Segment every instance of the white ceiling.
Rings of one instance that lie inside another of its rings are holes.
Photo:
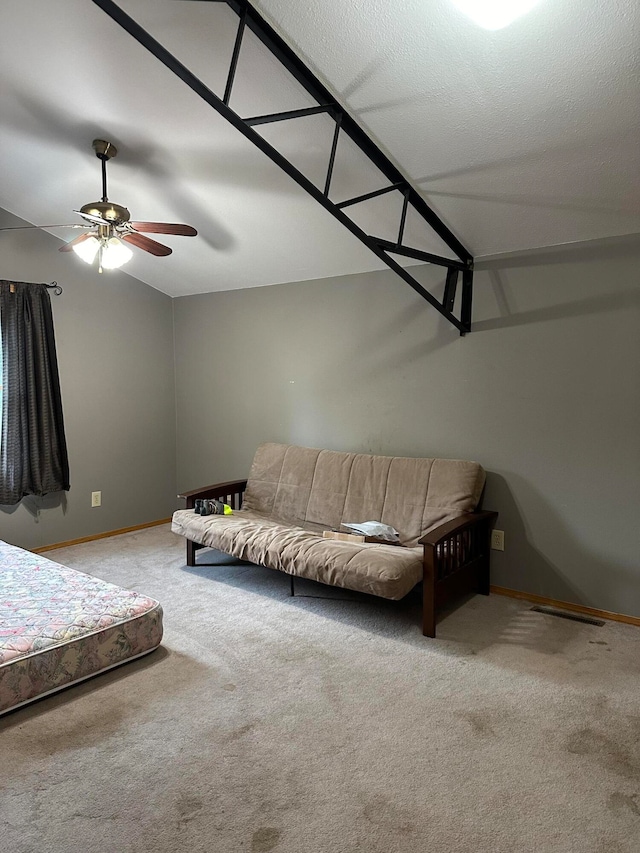
[[[464,17],[449,0],[260,0],[255,5],[316,72],[476,257],[640,232],[640,4],[635,0],[543,0],[528,15],[501,31],[485,31]],[[198,238],[166,237],[175,253],[160,259],[138,251],[124,270],[171,296],[232,289],[381,269],[384,265],[276,166],[89,0],[4,0],[0,5],[2,103],[0,113],[0,207],[36,225],[80,221],[71,210],[100,197],[100,165],[90,146],[96,136],[117,144],[119,156],[109,164],[109,199],[129,207],[133,219],[187,222],[199,230]],[[225,4],[195,0],[121,0],[120,5],[219,95],[223,93],[238,18]],[[314,105],[250,33],[244,44],[231,105],[242,117]],[[256,128],[321,187],[331,146],[332,122],[325,115]],[[386,180],[345,140],[339,146],[332,195],[335,201],[385,185]],[[393,194],[349,210],[363,228],[384,238],[395,239],[401,202]],[[408,223],[407,242],[438,254],[452,254],[416,220]],[[74,231],[51,231],[66,241]],[[82,262],[70,253],[69,264]]]

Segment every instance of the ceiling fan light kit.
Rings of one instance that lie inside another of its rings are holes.
[[[114,236],[98,239],[93,234],[84,240],[73,246],[73,250],[85,263],[92,264],[98,258],[98,269],[100,273],[104,269],[115,269],[120,267],[132,258],[133,253],[121,240]]]
[[[71,250],[86,263],[92,264],[97,260],[99,274],[105,269],[118,269],[133,257],[133,253],[124,242],[127,242],[155,256],[166,256],[172,253],[172,249],[145,236],[142,232],[169,234],[184,236],[196,236],[198,231],[190,226],[182,224],[151,222],[131,222],[129,209],[108,200],[107,191],[106,162],[117,155],[117,147],[106,140],[94,139],[92,146],[102,166],[102,200],[85,204],[78,210],[74,211],[85,219],[93,230],[80,235],[73,240],[60,247],[59,251],[66,252]]]
[[[106,269],[117,269],[133,257],[133,252],[120,240],[116,237],[110,237],[100,246],[101,257],[99,261],[100,266]]]
[[[94,235],[82,235],[85,239],[77,241],[75,240],[71,242],[72,249],[82,260],[89,264],[92,264],[96,257],[96,255],[100,246],[100,242]]]

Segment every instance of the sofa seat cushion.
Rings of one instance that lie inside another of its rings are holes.
[[[395,600],[402,598],[423,578],[423,553],[420,547],[402,547],[373,543],[356,543],[322,539],[322,526],[311,524],[296,526],[251,510],[234,511],[233,515],[201,516],[192,510],[178,510],[173,514],[172,531],[202,545],[220,550],[242,560],[330,585],[345,588]]]

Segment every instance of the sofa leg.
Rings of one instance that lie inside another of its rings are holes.
[[[435,604],[433,595],[432,595],[430,590],[426,589],[426,584],[423,593],[423,635],[435,639],[436,633]]]
[[[187,539],[186,542],[186,546],[187,550],[186,559],[187,566],[195,567],[196,563],[196,543],[192,541]]]
[[[482,539],[482,544],[483,550],[479,570],[479,574],[478,593],[485,595],[490,595],[490,555],[492,524],[485,524]]]
[[[479,576],[478,593],[485,595],[490,595],[490,571],[489,560],[488,558],[484,558],[479,571]]]
[[[423,604],[423,635],[434,639],[436,635],[435,623],[436,609],[435,602],[436,598],[435,591],[435,579],[436,573],[434,548],[426,544],[424,545],[423,568],[423,582],[422,586]]]

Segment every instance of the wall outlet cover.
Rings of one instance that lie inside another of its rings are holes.
[[[495,550],[504,551],[505,549],[505,536],[504,531],[493,529],[491,536],[491,549]]]

